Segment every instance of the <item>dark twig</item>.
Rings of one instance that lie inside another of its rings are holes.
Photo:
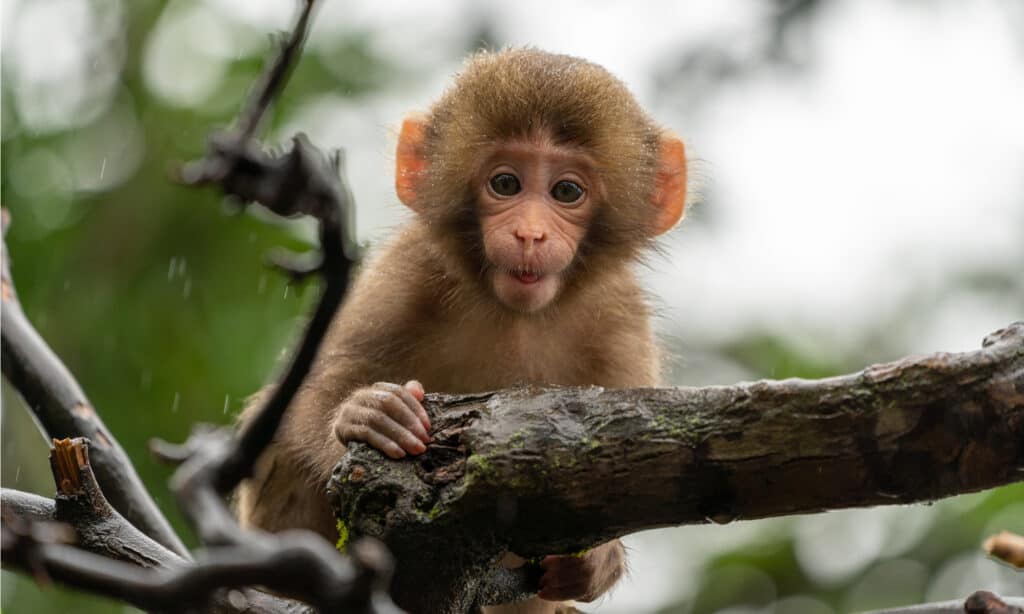
[[[263,73],[260,83],[253,89],[256,93],[248,102],[245,109],[241,114],[236,125],[240,140],[245,141],[253,137],[261,121],[274,98],[286,82],[289,75],[300,54],[308,31],[308,27],[315,0],[303,0],[304,7],[300,10],[295,24],[291,30],[291,34],[282,45],[272,65]]]
[[[4,240],[0,265],[2,272],[3,325],[0,329],[2,340],[2,370],[5,378],[18,390],[33,413],[47,438],[85,437],[93,441],[92,458],[97,480],[111,505],[142,531],[181,556],[189,557],[187,550],[149,494],[123,449],[107,428],[70,372],[32,326],[22,309],[11,276],[8,249]],[[10,215],[4,210],[5,233]]]
[[[332,547],[314,534],[289,535],[274,549],[233,546],[198,552],[195,564],[149,570],[94,554],[73,546],[45,541],[34,526],[11,521],[3,527],[3,565],[26,569],[37,569],[49,578],[76,588],[124,600],[143,609],[164,612],[240,612],[264,614],[313,614],[308,607],[253,591],[226,593],[223,589],[253,584],[316,596],[310,603],[322,612],[399,612],[386,600],[371,596],[367,579],[378,577],[379,569],[357,567],[350,562],[335,568],[311,567],[325,574],[310,574],[310,556],[319,557],[318,551]],[[376,553],[369,559],[376,562],[381,559]]]
[[[225,495],[250,473],[257,458],[273,437],[289,404],[311,367],[322,340],[347,288],[349,273],[357,251],[351,235],[351,193],[342,178],[342,160],[340,152],[325,157],[303,134],[294,137],[291,150],[282,155],[269,154],[248,137],[277,90],[282,87],[301,48],[313,3],[306,0],[293,34],[282,47],[253,95],[240,130],[221,133],[212,137],[206,157],[186,165],[181,173],[182,180],[191,185],[216,185],[227,195],[244,203],[257,202],[279,216],[310,215],[319,222],[320,255],[309,258],[316,266],[281,263],[295,276],[318,272],[326,283],[322,296],[292,361],[282,379],[253,418],[238,435],[219,439],[209,433],[201,434],[203,441],[186,443],[190,453],[171,455],[190,458],[175,477],[179,492],[189,491],[191,497],[196,495],[199,484],[210,484],[218,495]],[[210,534],[225,537],[223,529]]]
[[[277,263],[295,277],[319,272],[325,280],[325,289],[300,345],[281,382],[239,436],[233,450],[227,450],[210,480],[219,494],[226,494],[248,475],[257,457],[271,440],[291,399],[308,373],[321,341],[345,293],[350,270],[357,251],[351,236],[351,194],[342,178],[342,160],[340,151],[326,157],[301,134],[294,137],[291,151],[279,156],[268,153],[250,138],[273,96],[284,84],[305,38],[313,2],[307,0],[300,14],[295,30],[270,64],[260,87],[255,90],[237,130],[217,134],[212,138],[206,157],[183,167],[180,178],[189,185],[216,185],[227,195],[244,203],[257,202],[279,216],[289,217],[306,213],[319,221],[320,255],[309,257],[307,263],[297,263],[295,256]]]
[[[333,547],[311,531],[295,531],[272,536],[259,531],[242,531],[224,505],[223,498],[250,474],[257,459],[274,436],[289,405],[310,370],[321,343],[345,293],[356,251],[351,236],[351,195],[342,177],[340,152],[326,157],[301,134],[294,138],[291,150],[282,156],[268,153],[250,139],[275,92],[283,85],[304,39],[312,2],[306,2],[293,34],[268,69],[239,124],[239,129],[213,136],[206,158],[189,164],[181,172],[182,181],[194,185],[216,185],[227,195],[243,203],[257,202],[279,216],[311,215],[319,222],[320,255],[310,257],[308,264],[283,263],[294,277],[318,272],[324,280],[323,293],[298,348],[282,378],[250,421],[240,431],[198,429],[183,446],[158,445],[156,449],[166,460],[182,462],[171,483],[182,509],[197,528],[201,541],[216,547],[209,552],[244,549],[243,557],[223,561],[277,563],[279,572],[268,577],[258,569],[246,568],[238,578],[262,584],[283,595],[299,598],[327,612],[348,609],[372,611],[395,610],[386,593],[391,558],[380,547],[364,542],[353,555],[358,564],[340,555]]]

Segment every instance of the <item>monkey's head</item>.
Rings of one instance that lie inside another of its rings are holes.
[[[479,283],[504,306],[522,313],[535,313],[547,308],[593,272],[631,263],[656,236],[670,229],[681,218],[686,200],[686,160],[682,141],[653,122],[620,81],[601,67],[580,59],[527,48],[473,55],[452,86],[426,115],[409,116],[403,123],[397,149],[396,187],[400,200],[418,214],[430,228],[442,254],[469,283]]]

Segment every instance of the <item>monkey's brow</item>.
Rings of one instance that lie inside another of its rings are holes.
[[[484,171],[485,167],[491,163],[497,158],[510,157],[525,159],[534,159],[541,156],[552,162],[558,163],[571,162],[571,166],[589,174],[597,175],[600,166],[584,147],[560,145],[549,142],[541,143],[528,140],[515,140],[502,142],[488,147],[479,158],[476,175]],[[542,154],[538,152],[539,147],[546,149]]]

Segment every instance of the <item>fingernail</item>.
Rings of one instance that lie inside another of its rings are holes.
[[[393,443],[389,445],[389,449],[393,458],[403,458],[406,454],[405,450],[396,444]]]

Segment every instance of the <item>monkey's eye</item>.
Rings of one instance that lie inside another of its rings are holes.
[[[560,202],[569,204],[574,203],[580,199],[584,193],[583,188],[574,182],[567,180],[563,180],[556,183],[551,190],[551,196]]]
[[[503,196],[511,196],[521,192],[521,186],[518,178],[511,174],[505,173],[501,173],[491,178],[489,183],[493,191],[497,194]]]

